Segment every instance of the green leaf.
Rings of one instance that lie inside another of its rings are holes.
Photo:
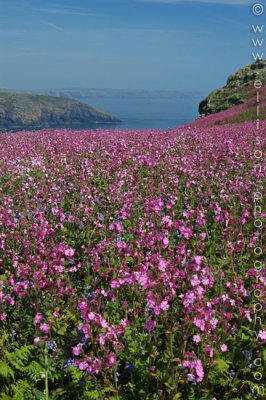
[[[250,338],[250,337],[246,335],[242,332],[241,337],[241,339],[246,341],[251,339]]]
[[[5,362],[0,360],[0,375],[5,378],[8,378],[10,375],[14,380],[14,373],[10,366],[6,363]]]
[[[230,366],[230,365],[231,364],[223,359],[220,359],[216,360],[216,368],[218,371],[223,373],[227,373]]]
[[[44,400],[45,398],[45,397],[44,393],[38,390],[37,389],[34,393],[36,400]]]
[[[182,399],[182,394],[181,393],[178,393],[174,396],[173,400],[177,400]]]

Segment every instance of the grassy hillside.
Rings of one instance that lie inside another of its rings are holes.
[[[262,60],[246,66],[240,69],[234,74],[229,76],[226,84],[223,88],[211,92],[199,105],[200,118],[191,124],[200,127],[204,127],[232,123],[250,121],[254,121],[258,118],[257,111],[257,105],[259,105],[259,120],[266,120],[266,110],[265,106],[266,102],[266,90],[265,86],[266,78],[266,61]],[[254,81],[261,80],[262,86],[258,91],[254,86]],[[257,92],[259,92],[259,101],[258,103]]]
[[[221,89],[215,90],[208,95],[199,105],[199,113],[203,115],[207,115],[228,109],[239,104],[245,104],[255,94],[254,81],[259,78],[262,82],[266,82],[266,61],[260,61],[246,66],[237,71],[236,73],[228,77],[226,85]]]

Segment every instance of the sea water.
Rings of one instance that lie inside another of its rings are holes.
[[[93,106],[100,110],[104,111],[118,118],[122,121],[120,124],[108,124],[108,128],[117,129],[118,127],[122,129],[164,129],[177,127],[190,122],[197,118],[198,114],[198,105],[202,98],[199,96],[195,97],[155,98],[145,99],[147,98],[90,98],[82,99],[83,102]],[[96,128],[102,127],[102,124],[97,124]]]

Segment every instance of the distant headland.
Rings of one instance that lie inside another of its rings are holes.
[[[57,97],[9,91],[0,91],[0,128],[8,129],[56,127],[103,123],[117,123],[121,122],[119,119],[108,114],[93,107],[76,100]]]

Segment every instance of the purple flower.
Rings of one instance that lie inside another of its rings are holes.
[[[149,321],[146,321],[145,325],[145,329],[148,331],[152,331],[155,327],[156,325],[156,321],[151,320],[147,320]]]

